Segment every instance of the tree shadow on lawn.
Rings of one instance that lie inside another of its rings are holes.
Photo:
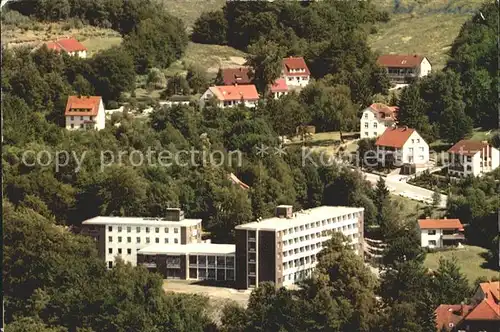
[[[489,251],[481,253],[478,255],[485,260],[480,265],[482,269],[487,269],[498,272],[500,271],[498,263],[499,263],[497,257],[493,258],[489,255]]]

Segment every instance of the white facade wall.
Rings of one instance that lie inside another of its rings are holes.
[[[432,69],[431,65],[427,58],[424,58],[421,63],[418,77],[420,78],[428,75],[431,73]]]
[[[285,75],[284,76],[287,86],[304,87],[308,85],[309,83],[310,78],[309,76],[299,75],[294,75],[290,73]]]
[[[360,232],[358,225],[361,212],[357,213],[350,213],[339,217],[327,218],[329,217],[320,218],[315,221],[309,221],[300,226],[293,227],[283,231],[282,242],[283,240],[281,254],[283,258],[283,286],[290,285],[310,275],[317,263],[316,254],[322,250],[323,244],[327,242],[331,237],[330,231],[336,231],[341,232],[351,240],[351,245],[356,246],[364,241],[358,237]],[[357,250],[357,254],[362,254]],[[303,259],[302,266],[300,260]]]
[[[441,229],[433,229],[435,230],[427,229],[422,229],[420,230],[421,234],[421,246],[423,247],[434,248],[440,248],[443,246],[441,237],[443,234],[443,230]]]
[[[376,115],[370,110],[366,109],[363,113],[360,122],[360,139],[369,138],[375,138],[383,134],[386,128],[390,126],[395,122],[391,121],[385,121],[377,119]]]
[[[130,262],[134,267],[137,263],[137,251],[153,244],[159,243],[164,244],[181,244],[181,225],[173,225],[170,223],[164,226],[137,224],[136,225],[126,224],[119,225],[115,224],[105,226],[105,260],[108,267],[110,267],[110,261],[114,267],[115,256],[120,256],[126,262]],[[121,255],[119,252],[121,248]]]
[[[407,163],[412,164],[425,164],[429,162],[429,147],[428,145],[419,134],[415,131],[408,139],[403,146],[403,147],[399,149],[395,149],[395,161],[398,163],[403,164]],[[387,151],[384,147],[377,146],[377,159],[379,163],[383,163],[387,154],[392,152]]]
[[[87,58],[87,51],[85,50],[81,51],[77,51],[71,52],[66,52],[71,56],[77,56],[81,58]]]
[[[493,170],[499,167],[500,165],[500,153],[498,149],[491,147],[491,161],[492,163],[491,170]]]
[[[91,120],[95,121],[95,129],[100,130],[105,128],[105,115],[104,106],[101,98],[99,106],[98,112],[97,116],[90,116],[68,115],[65,118],[65,126],[67,130],[71,130],[84,129],[85,121],[91,121]],[[91,124],[86,124],[89,126]]]
[[[274,99],[278,99],[282,97],[283,96],[288,94],[288,92],[273,92],[272,94]]]

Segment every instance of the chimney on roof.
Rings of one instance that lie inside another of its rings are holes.
[[[460,316],[463,316],[464,314],[464,302],[461,302],[459,312]]]
[[[167,208],[166,213],[165,219],[169,221],[180,221],[184,219],[184,212],[179,208]]]
[[[291,205],[280,205],[276,207],[276,217],[281,218],[292,218],[293,216],[293,206]]]
[[[406,126],[403,126],[403,130],[405,131],[408,130],[408,126],[404,125]]]
[[[428,217],[427,215],[426,219],[430,219],[429,215]]]
[[[448,217],[444,217],[445,221],[447,218]]]

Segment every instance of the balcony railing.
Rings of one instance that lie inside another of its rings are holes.
[[[445,240],[464,240],[465,238],[466,237],[462,234],[456,233],[458,234],[446,234],[442,235],[442,239]]]
[[[141,264],[147,268],[156,268],[157,266],[157,264],[153,262],[145,262]]]
[[[458,164],[450,164],[448,167],[449,170],[453,171],[464,172],[465,170],[464,165]]]

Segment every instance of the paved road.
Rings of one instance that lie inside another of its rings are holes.
[[[400,176],[395,176],[391,177],[385,177],[386,185],[390,191],[401,196],[407,197],[418,201],[431,203],[432,199],[433,191],[412,185],[402,181],[399,182]],[[377,182],[379,178],[379,175],[368,173],[362,172],[366,177],[367,180],[373,184]],[[447,197],[446,195],[441,195],[441,202],[440,207],[446,207]]]

